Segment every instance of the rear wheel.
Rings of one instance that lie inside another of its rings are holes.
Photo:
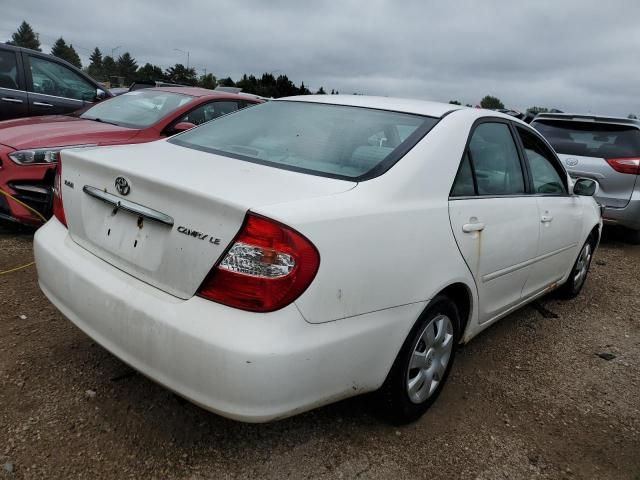
[[[408,423],[418,419],[438,397],[448,376],[455,354],[459,333],[460,318],[456,306],[447,296],[437,296],[416,323],[405,341],[379,394],[384,415],[397,424]]]
[[[558,291],[562,298],[569,299],[576,297],[580,292],[584,285],[590,266],[595,246],[594,238],[590,236],[585,243],[582,248],[574,265],[568,280],[562,285]]]

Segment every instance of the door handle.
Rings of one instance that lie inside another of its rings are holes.
[[[53,107],[53,105],[52,104],[44,103],[35,101],[34,100],[33,105],[37,106],[46,107]]]
[[[15,103],[22,104],[23,102],[22,100],[13,98],[4,97],[0,99],[1,100],[5,102],[11,103]]]
[[[462,228],[463,232],[466,233],[479,232],[485,229],[485,224],[481,222],[477,222],[475,223],[468,223],[463,225]]]
[[[553,220],[553,216],[546,214],[541,216],[541,222],[544,223],[549,223]]]

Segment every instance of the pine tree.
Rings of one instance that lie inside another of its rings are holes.
[[[321,95],[327,94],[326,93],[323,87],[321,86],[317,92],[316,93],[316,94]]]
[[[34,32],[31,26],[24,20],[16,32],[12,34],[12,40],[6,43],[10,45],[27,48],[38,51],[41,51],[40,44],[38,37],[38,34]]]
[[[107,55],[103,58],[102,65],[102,70],[103,68],[102,74],[105,80],[109,81],[111,76],[117,75],[116,64],[112,56]]]
[[[124,54],[120,55],[116,63],[117,71],[119,76],[124,77],[125,81],[125,85],[128,85],[134,81],[135,79],[137,68],[137,63],[133,57],[131,56],[129,52],[125,52]]]
[[[103,73],[104,75],[103,66],[103,62],[102,53],[97,46],[92,53],[90,57],[90,63],[88,67],[88,74],[96,79],[103,80]]]
[[[81,68],[81,62],[79,57],[72,45],[67,45],[64,39],[61,36],[55,43],[51,50],[51,54],[66,61],[79,68]]]
[[[208,89],[215,89],[217,85],[217,80],[216,78],[213,74],[209,73],[204,75],[203,75],[199,78],[198,82],[198,86]]]
[[[73,65],[80,69],[82,68],[81,60],[75,49],[74,49],[72,44],[69,44],[69,46],[67,52],[68,57],[67,61]]]
[[[147,63],[142,67],[137,70],[136,77],[136,81],[141,81],[150,82],[161,81],[165,79],[165,76],[162,70],[159,66]]]

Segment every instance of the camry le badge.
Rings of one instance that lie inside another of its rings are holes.
[[[124,177],[120,176],[115,179],[115,186],[117,190],[121,195],[126,196],[129,194],[131,189],[128,181]]]
[[[209,243],[216,245],[220,245],[221,239],[215,237],[193,229],[183,226],[178,226],[176,230],[180,233],[189,236],[199,240],[207,240],[208,238]]]

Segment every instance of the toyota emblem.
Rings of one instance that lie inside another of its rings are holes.
[[[572,158],[567,158],[565,161],[566,165],[572,167],[577,165],[578,163],[578,159]]]
[[[115,179],[115,186],[117,190],[121,195],[125,196],[129,194],[131,189],[130,186],[129,182],[124,177],[120,176]]]

